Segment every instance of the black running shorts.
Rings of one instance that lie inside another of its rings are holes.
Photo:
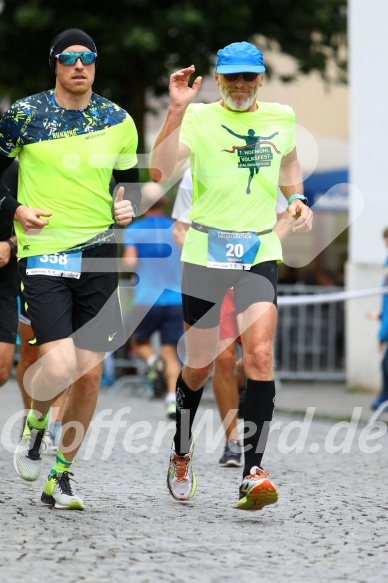
[[[27,315],[31,321],[38,345],[66,338],[72,337],[76,346],[87,350],[107,352],[113,352],[124,343],[124,336],[118,286],[117,243],[106,243],[84,251],[82,255],[82,271],[80,279],[42,275],[26,275],[27,257],[19,260],[19,271],[23,286],[23,293],[27,307]]]
[[[17,336],[18,326],[18,313],[17,296],[0,296],[0,342],[15,344]]]
[[[232,286],[234,290],[234,298],[237,314],[241,313],[251,305],[258,302],[270,302],[277,306],[277,274],[278,270],[276,261],[267,261],[253,266],[249,271],[210,268],[184,262],[182,280],[182,297],[184,317],[184,321],[191,326],[195,324],[200,328],[211,328],[217,326],[220,321],[220,308],[226,292]]]

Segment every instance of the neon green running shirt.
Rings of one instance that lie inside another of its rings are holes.
[[[189,216],[192,221],[216,229],[240,232],[244,231],[259,232],[273,228],[276,223],[276,204],[279,173],[282,157],[292,151],[295,146],[295,116],[291,107],[279,104],[258,102],[257,111],[244,113],[228,111],[219,102],[210,104],[193,104],[188,107],[181,126],[179,141],[191,149],[190,162],[193,181],[193,206]],[[181,260],[201,265],[207,265],[207,235],[192,228],[187,232]],[[271,260],[282,261],[281,243],[274,232],[260,236],[261,244],[253,264]]]
[[[122,170],[128,169],[136,165],[137,132],[132,118],[122,109],[112,102],[93,93],[88,107],[83,110],[66,110],[57,105],[54,98],[54,92],[50,90],[18,101],[3,115],[0,124],[0,153],[10,157],[18,156],[19,162],[18,189],[18,202],[28,207],[52,212],[47,226],[37,233],[27,235],[20,224],[15,221],[15,229],[18,241],[18,257],[57,253],[79,245],[105,231],[112,223],[112,198],[109,187],[113,169]]]

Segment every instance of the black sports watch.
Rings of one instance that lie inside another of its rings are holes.
[[[305,195],[303,199],[300,200],[305,204],[305,205],[309,207],[309,201],[307,197]]]
[[[11,249],[11,254],[12,256],[16,256],[17,250],[17,244],[12,241],[11,239],[7,239],[6,241],[9,245]]]

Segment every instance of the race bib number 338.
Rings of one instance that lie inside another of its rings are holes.
[[[26,275],[42,275],[58,277],[67,277],[79,279],[81,274],[82,258],[82,252],[77,252],[73,253],[62,253],[47,255],[41,255],[29,257],[27,259]]]

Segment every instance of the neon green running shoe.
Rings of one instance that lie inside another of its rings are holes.
[[[26,420],[23,433],[21,440],[14,453],[14,466],[17,473],[20,477],[27,481],[36,481],[40,475],[43,468],[43,461],[41,454],[46,448],[47,446],[44,440],[45,429],[38,430],[31,427]]]
[[[240,485],[239,498],[236,508],[243,510],[261,510],[264,506],[276,503],[278,500],[278,494],[274,485],[268,478],[269,472],[265,472],[257,466],[253,466],[250,471],[250,474],[245,477]]]
[[[165,403],[165,414],[167,417],[168,418],[174,420],[176,419],[176,402],[174,401],[170,401]]]
[[[194,496],[196,489],[196,479],[192,467],[192,457],[194,447],[192,443],[189,453],[184,456],[177,455],[172,446],[167,477],[167,485],[170,493],[176,500],[183,501],[189,500]]]
[[[84,510],[83,500],[73,492],[70,481],[74,481],[69,477],[74,475],[67,471],[60,473],[50,473],[44,487],[41,499],[43,503],[59,509],[76,510]]]

